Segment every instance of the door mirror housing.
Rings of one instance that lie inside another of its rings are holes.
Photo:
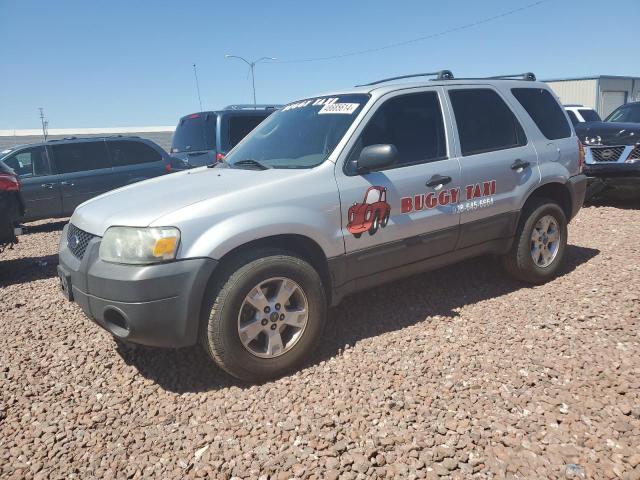
[[[358,173],[364,173],[381,169],[397,163],[399,156],[397,148],[391,144],[377,144],[364,147],[361,152],[357,164]]]

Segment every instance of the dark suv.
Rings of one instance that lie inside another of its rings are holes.
[[[171,150],[171,154],[184,162],[191,167],[209,165],[221,160],[225,154],[266,118],[279,108],[279,105],[229,105],[224,110],[193,113],[181,118],[174,133]]]
[[[72,138],[61,140],[52,140],[45,143],[18,146],[0,153],[0,162],[14,171],[20,178],[26,211],[23,221],[32,221],[40,219],[70,216],[78,205],[89,199],[106,192],[135,182],[165,174],[181,166],[181,162],[171,158],[162,148],[150,140],[134,137],[116,136],[112,137]]]

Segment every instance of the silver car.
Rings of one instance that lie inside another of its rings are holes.
[[[292,102],[266,119],[216,166],[199,168],[138,183],[97,197],[77,207],[61,238],[59,272],[62,289],[94,321],[120,339],[154,346],[179,347],[200,343],[216,363],[236,377],[253,382],[281,376],[304,363],[322,339],[327,309],[353,292],[482,254],[500,254],[507,271],[519,280],[538,284],[555,276],[563,260],[567,239],[567,225],[582,206],[587,178],[581,174],[581,148],[566,114],[546,84],[536,82],[530,73],[523,78],[456,79],[446,70],[431,80],[408,83],[391,79]]]

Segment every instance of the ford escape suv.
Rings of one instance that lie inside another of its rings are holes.
[[[547,86],[527,75],[525,80],[500,78],[456,79],[447,70],[427,81],[396,83],[396,78],[292,102],[270,116],[224,157],[224,162],[142,182],[88,201],[77,208],[61,237],[58,271],[64,295],[78,303],[89,317],[120,339],[154,346],[179,347],[200,343],[215,362],[237,378],[258,382],[284,374],[305,362],[321,339],[328,306],[337,304],[350,293],[481,254],[501,255],[507,271],[518,279],[535,284],[554,278],[565,256],[568,223],[582,206],[587,178],[581,174],[581,148],[564,111]]]

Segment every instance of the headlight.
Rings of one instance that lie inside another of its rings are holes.
[[[173,227],[151,227],[147,228],[129,227],[111,227],[106,231],[101,242],[99,253],[101,259],[108,262],[131,264],[149,264],[175,259],[180,239],[180,233],[178,229]]]

